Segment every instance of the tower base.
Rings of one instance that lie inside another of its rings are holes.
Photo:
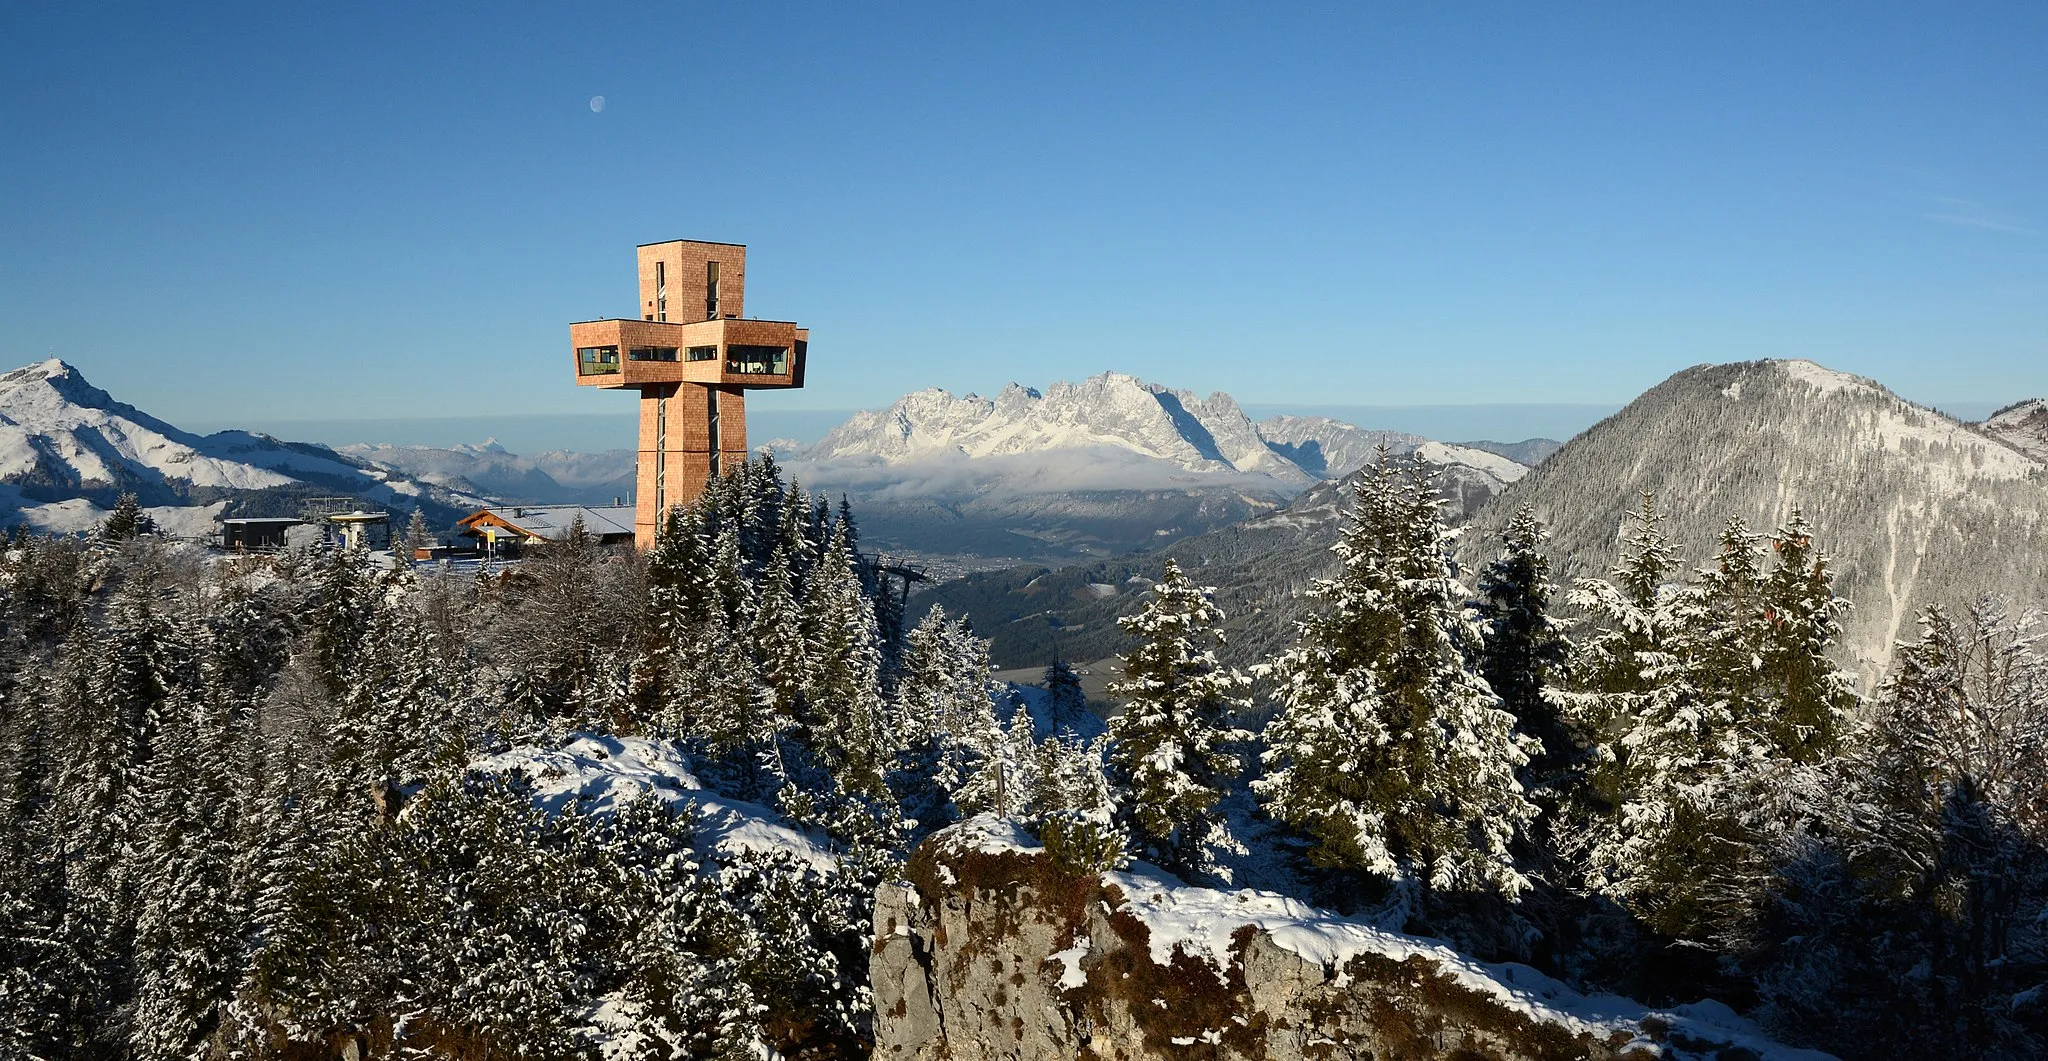
[[[635,545],[644,550],[652,547],[666,511],[692,502],[702,495],[712,474],[729,474],[743,464],[747,455],[744,391],[740,387],[685,383],[650,384],[641,388],[635,527]]]

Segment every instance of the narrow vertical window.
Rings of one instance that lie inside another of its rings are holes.
[[[706,319],[716,319],[719,315],[719,297],[720,263],[716,261],[709,261],[706,265]]]
[[[656,265],[655,279],[657,315],[656,319],[661,322],[667,322],[666,301],[666,287],[665,262],[657,260]]]
[[[722,442],[720,436],[720,392],[716,387],[707,388],[707,410],[711,475],[721,474],[721,456]]]

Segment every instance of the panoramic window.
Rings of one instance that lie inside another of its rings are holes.
[[[786,374],[788,361],[788,348],[778,346],[729,344],[726,371],[743,374]]]
[[[715,346],[694,346],[687,349],[686,360],[693,362],[715,360],[719,349]]]
[[[678,348],[668,347],[646,347],[642,348],[632,348],[628,353],[628,359],[632,361],[648,361],[673,362],[677,360]]]
[[[577,348],[578,371],[580,375],[611,374],[620,372],[618,347],[612,346]]]

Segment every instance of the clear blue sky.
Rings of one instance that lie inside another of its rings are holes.
[[[1115,370],[1257,403],[1619,402],[1697,362],[1798,355],[1877,378],[1921,401],[2016,400],[2048,389],[2048,5],[1376,5],[670,4],[652,5],[90,4],[0,3],[0,354],[14,363],[61,355],[117,395],[177,422],[602,412],[626,399],[572,387],[566,322],[634,312],[633,244],[689,236],[750,244],[749,312],[803,321],[814,330],[809,390],[765,399],[787,409],[874,406],[923,385],[980,391]]]

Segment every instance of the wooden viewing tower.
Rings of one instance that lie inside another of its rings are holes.
[[[744,245],[678,240],[637,247],[641,311],[638,319],[602,319],[571,324],[577,385],[640,392],[635,538],[638,548],[651,548],[664,513],[700,497],[710,476],[733,471],[746,460],[745,389],[802,387],[809,332],[792,322],[744,318],[745,252]]]

